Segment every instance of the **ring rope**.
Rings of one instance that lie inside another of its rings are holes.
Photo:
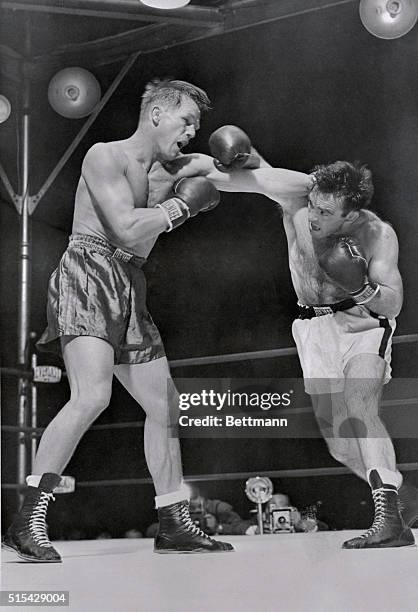
[[[297,355],[297,348],[291,347],[236,353],[197,357],[176,359],[169,361],[170,368],[174,368],[191,366],[208,365],[238,361],[265,359],[293,355]],[[26,371],[20,368],[4,367],[0,367],[0,374],[7,376],[13,376],[33,380],[33,371]],[[406,335],[394,336],[392,340],[393,344],[413,343],[418,341],[418,334],[408,334]],[[65,371],[62,376],[66,376]]]
[[[98,430],[117,429],[140,428],[144,428],[144,421],[136,421],[134,422],[124,422],[104,424],[100,424],[91,426],[87,431]],[[3,431],[10,432],[20,432],[31,433],[37,435],[41,435],[45,431],[46,427],[32,427],[28,426],[22,427],[15,425],[2,425],[1,428]]]
[[[191,475],[184,477],[185,482],[202,482],[230,480],[246,480],[249,478],[259,476],[266,476],[272,478],[283,478],[325,476],[354,475],[352,471],[344,467],[326,467],[322,468],[307,468],[269,471],[236,472],[232,473]],[[112,480],[81,481],[76,483],[76,487],[122,486],[143,485],[153,484],[153,480],[149,477],[145,478],[139,478]],[[397,464],[400,471],[414,471],[418,470],[418,462]],[[25,488],[25,485],[14,484],[10,483],[2,483],[1,487],[5,489],[14,489]]]
[[[143,428],[145,421],[135,421],[133,422],[125,422],[98,424],[90,427],[86,433],[92,431],[118,429]],[[1,425],[1,430],[5,432],[12,432],[32,434],[35,436],[40,436],[45,431],[46,427],[34,427],[26,426],[22,427],[17,425]],[[401,408],[413,405],[418,405],[418,397],[413,397],[396,400],[383,400],[381,403],[381,407],[401,407]],[[312,406],[305,406],[303,407],[287,408],[280,411],[280,416],[283,416],[291,414],[308,414],[313,412]]]
[[[185,477],[185,481],[238,480],[259,475],[265,475],[275,478],[321,476],[340,474],[351,474],[350,470],[343,468],[318,468],[287,470],[282,470],[271,472],[229,473],[218,475],[210,474]],[[201,357],[173,360],[169,362],[172,368],[189,366],[213,364],[247,360],[271,358],[297,354],[296,347],[284,348]],[[137,485],[152,484],[152,478],[136,479],[88,481],[76,483],[80,487]],[[88,430],[124,429],[129,428],[143,428],[144,422],[131,422],[94,425]],[[10,425],[2,425],[2,431],[26,433],[37,435],[41,435],[45,428],[33,427],[22,427]],[[19,368],[0,367],[0,374],[15,376],[22,378],[33,379],[33,371],[25,371]],[[414,405],[418,403],[418,398],[409,398],[402,400],[388,400],[382,402],[382,406],[399,406]],[[418,341],[418,333],[393,337],[393,344],[398,344]],[[404,471],[418,470],[418,463],[399,464],[398,467]],[[311,407],[292,408],[284,412],[303,413],[312,411]],[[1,487],[5,489],[22,489],[25,485],[6,483],[2,483]]]
[[[220,355],[198,357],[173,360],[169,362],[171,368],[199,365],[207,365],[219,363],[223,363],[236,361],[253,360],[271,358],[297,354],[297,350],[295,346],[293,347],[263,350],[259,351],[236,353]],[[418,341],[418,334],[409,334],[401,336],[394,336],[392,340],[392,344],[399,344]]]

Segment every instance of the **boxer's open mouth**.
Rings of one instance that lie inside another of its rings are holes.
[[[180,150],[187,146],[189,142],[188,140],[183,140],[185,141],[179,141],[178,140],[177,145],[179,149]]]

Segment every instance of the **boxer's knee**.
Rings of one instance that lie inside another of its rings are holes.
[[[352,454],[349,450],[347,440],[335,437],[331,437],[326,439],[327,446],[330,453],[333,458],[337,461],[345,465],[350,458]]]
[[[176,425],[179,417],[179,395],[173,383],[172,385],[169,384],[164,392],[155,396],[147,402],[147,406],[143,406],[146,413],[148,424],[154,423],[165,427]]]
[[[71,399],[69,405],[73,416],[81,422],[89,423],[97,418],[108,406],[110,402],[111,392],[111,387],[107,385],[101,386],[93,386],[90,388],[72,393]]]
[[[170,420],[172,422],[178,422],[180,410],[179,409],[179,394],[173,382],[168,390],[167,398],[167,402]]]
[[[378,414],[379,404],[379,393],[362,393],[360,389],[358,392],[346,395],[345,402],[347,417],[353,419],[358,419],[364,421],[368,421],[373,418]]]

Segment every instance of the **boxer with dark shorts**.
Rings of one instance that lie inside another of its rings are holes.
[[[164,357],[165,352],[159,332],[146,306],[146,280],[142,268],[146,260],[121,249],[114,248],[107,242],[94,236],[76,235],[70,237],[69,245],[58,267],[52,275],[49,284],[47,308],[48,327],[38,342],[38,348],[61,354],[61,346],[59,338],[63,336],[90,336],[103,339],[110,343],[114,350],[114,364],[138,364]]]
[[[194,525],[189,516],[187,491],[183,485],[179,440],[170,436],[171,420],[178,410],[178,395],[171,378],[160,335],[147,310],[145,277],[141,268],[160,233],[172,230],[199,213],[215,207],[219,202],[219,192],[207,179],[184,170],[182,176],[167,171],[155,179],[155,169],[171,162],[181,155],[180,151],[195,135],[200,125],[200,113],[209,107],[209,99],[204,91],[186,82],[166,80],[149,83],[142,98],[138,128],[130,138],[116,142],[98,143],[89,150],[84,160],[76,194],[72,237],[57,269],[50,279],[48,295],[48,327],[40,341],[40,347],[61,349],[71,390],[70,400],[58,413],[46,429],[41,439],[22,508],[3,538],[3,546],[18,553],[21,559],[36,562],[61,562],[61,557],[49,540],[46,525],[47,508],[62,473],[83,434],[109,403],[114,374],[146,412],[144,431],[145,456],[155,486],[160,528],[155,540],[155,551],[161,553],[231,551],[233,546],[209,537]]]

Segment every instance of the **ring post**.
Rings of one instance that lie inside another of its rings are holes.
[[[30,241],[29,196],[29,148],[30,126],[30,82],[29,78],[27,60],[22,59],[22,79],[23,83],[22,92],[21,117],[20,125],[21,149],[20,163],[21,167],[20,190],[21,198],[20,221],[20,265],[19,274],[20,286],[18,310],[18,365],[29,369],[28,357],[29,331],[30,291],[31,256]],[[27,379],[21,377],[18,382],[18,425],[24,427],[27,423],[30,398],[29,393],[30,385]],[[19,484],[24,485],[27,471],[27,438],[25,433],[21,431],[18,435],[17,467]],[[31,46],[30,33],[30,24],[28,16],[25,23],[25,57],[29,59]],[[23,495],[19,491],[18,498],[19,503],[23,501]]]
[[[30,384],[31,388],[31,427],[36,429],[37,425],[37,388],[36,383],[32,380]],[[31,433],[31,462],[30,460],[31,474],[33,471],[33,467],[35,459],[37,448],[37,439],[36,432]],[[34,372],[37,365],[37,356],[34,352],[31,357],[31,365]]]

